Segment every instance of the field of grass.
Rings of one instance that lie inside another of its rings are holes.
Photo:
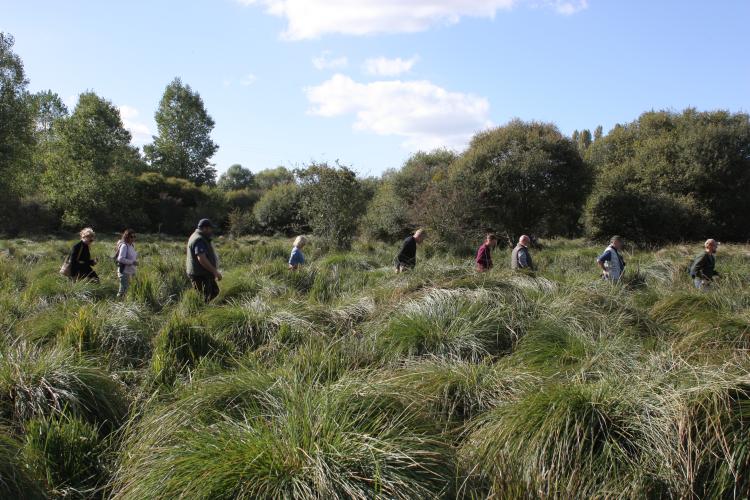
[[[534,256],[540,270],[535,276],[506,271],[507,251],[495,252],[496,270],[478,275],[470,258],[445,257],[423,247],[416,272],[396,276],[390,266],[396,248],[362,242],[347,254],[324,253],[313,244],[306,252],[310,264],[299,272],[287,271],[288,241],[275,239],[220,240],[216,243],[225,277],[219,299],[206,307],[184,277],[184,242],[146,238],[138,243],[141,266],[126,301],[115,301],[117,282],[109,255],[115,239],[95,247],[102,284],[70,283],[56,273],[71,242],[55,240],[0,240],[0,498],[226,499],[271,498],[747,498],[750,492],[750,246],[722,245],[716,262],[723,278],[708,294],[694,290],[686,270],[701,245],[686,245],[629,254],[626,278],[617,287],[599,280],[593,260],[601,249],[578,241],[548,241]]]

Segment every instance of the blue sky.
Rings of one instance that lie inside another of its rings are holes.
[[[414,151],[442,145],[460,150],[474,132],[516,117],[555,122],[564,133],[630,121],[646,110],[684,108],[750,110],[750,42],[748,36],[750,1],[640,0],[146,0],[116,1],[0,0],[0,30],[13,34],[33,90],[52,89],[71,105],[80,92],[91,89],[121,107],[123,118],[139,145],[149,141],[156,128],[152,117],[165,86],[177,75],[199,92],[216,123],[213,138],[221,147],[213,160],[220,171],[237,162],[255,171],[279,165],[296,168],[312,160],[341,162],[368,176],[398,166]]]

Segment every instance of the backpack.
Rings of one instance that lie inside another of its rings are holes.
[[[124,244],[120,241],[118,241],[115,246],[114,252],[112,256],[111,257],[116,265],[117,263],[118,265],[119,250],[120,252],[121,246]]]

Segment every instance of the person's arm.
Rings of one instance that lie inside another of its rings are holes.
[[[602,255],[597,258],[597,264],[605,275],[608,272],[605,266],[605,262],[608,262],[611,258],[611,252],[610,250],[606,250]]]
[[[706,276],[705,271],[707,260],[707,254],[703,254],[695,264],[695,276],[700,279],[705,280],[710,279]]]
[[[201,253],[197,255],[197,259],[201,266],[214,276],[218,280],[222,280],[222,275],[210,261],[205,253]]]

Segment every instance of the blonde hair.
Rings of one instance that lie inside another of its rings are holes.
[[[416,237],[420,235],[425,235],[426,237],[427,233],[426,230],[422,228],[418,228],[414,233],[415,238]]]
[[[81,239],[85,239],[89,237],[94,238],[95,236],[95,232],[91,227],[87,227],[83,229],[82,229],[79,234]]]
[[[307,241],[306,237],[304,236],[297,236],[294,241],[293,246],[298,247],[306,245]]]

